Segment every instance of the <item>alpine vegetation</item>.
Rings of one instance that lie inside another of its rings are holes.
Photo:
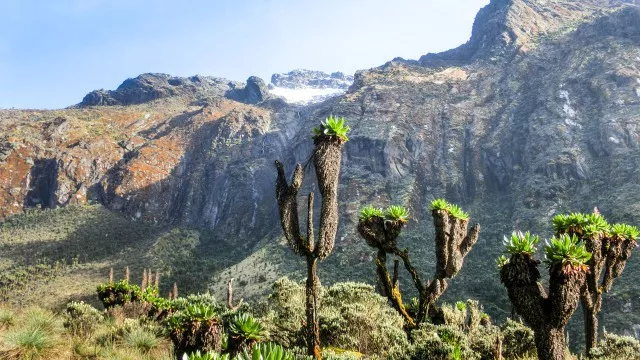
[[[542,360],[565,360],[565,340],[564,329],[578,305],[581,289],[585,282],[587,270],[586,264],[592,255],[586,251],[585,245],[574,236],[564,235],[550,239],[544,247],[545,262],[548,266],[550,278],[548,293],[540,282],[539,261],[534,258],[539,237],[519,232],[506,239],[505,250],[510,258],[499,260],[499,269],[501,281],[507,289],[509,298],[515,310],[533,330],[538,357]]]
[[[313,209],[314,193],[308,195],[307,228],[306,236],[302,235],[299,225],[297,195],[302,184],[304,175],[302,165],[298,164],[293,174],[290,185],[286,180],[283,163],[275,161],[277,170],[276,193],[281,223],[285,237],[294,253],[305,257],[307,265],[306,302],[307,347],[308,353],[317,359],[321,359],[318,318],[318,298],[319,280],[316,274],[317,261],[326,258],[331,252],[333,248],[338,224],[338,203],[337,194],[341,160],[341,148],[348,139],[347,134],[350,129],[345,124],[345,119],[331,116],[313,130],[313,138],[315,147],[312,157],[322,201],[318,240],[314,239]]]
[[[603,216],[596,210],[591,214],[574,213],[566,215],[557,215],[553,220],[556,235],[569,235],[577,238],[584,243],[591,256],[584,262],[588,268],[585,285],[583,286],[580,298],[584,315],[586,350],[587,355],[597,346],[598,338],[598,315],[601,310],[603,293],[607,292],[611,289],[614,279],[620,276],[625,267],[627,261],[631,255],[632,249],[636,247],[636,242],[639,232],[636,227],[625,224],[615,224],[610,226]]]
[[[358,226],[358,232],[365,240],[368,245],[378,250],[375,262],[378,279],[382,287],[383,293],[389,300],[392,305],[405,319],[405,325],[409,330],[430,319],[435,322],[441,321],[442,315],[435,307],[436,300],[445,292],[448,285],[448,280],[454,277],[462,267],[464,258],[477,242],[480,228],[477,224],[467,231],[469,216],[457,206],[449,203],[442,199],[437,199],[432,202],[430,207],[436,230],[435,238],[436,270],[432,280],[424,283],[420,274],[411,262],[408,249],[401,250],[398,246],[397,239],[409,218],[409,212],[401,206],[391,206],[384,211],[370,206],[363,208],[360,214]],[[409,309],[403,301],[399,283],[399,259],[394,260],[393,277],[388,269],[387,260],[387,254],[391,254],[402,260],[405,268],[410,275],[419,297],[416,309]]]

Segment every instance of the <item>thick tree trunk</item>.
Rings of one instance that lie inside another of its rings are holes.
[[[565,360],[565,340],[564,333],[562,328],[555,328],[544,326],[543,327],[535,330],[535,341],[539,360]]]
[[[597,346],[598,334],[598,322],[597,313],[595,313],[583,305],[585,332],[585,337],[586,355],[589,356],[590,350]]]
[[[316,274],[317,266],[317,259],[311,255],[307,257],[307,269],[308,271],[306,285],[306,299],[307,343],[308,355],[314,356],[315,359],[320,360],[321,358],[321,353],[319,331],[319,326],[317,317],[318,299],[319,280]]]

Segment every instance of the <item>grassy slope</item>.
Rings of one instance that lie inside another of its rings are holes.
[[[0,299],[15,305],[38,304],[57,309],[70,300],[85,300],[96,304],[95,287],[107,279],[110,268],[114,268],[117,277],[122,276],[124,267],[129,266],[133,280],[141,277],[142,269],[148,268],[161,273],[161,290],[165,293],[171,289],[174,282],[178,283],[180,292],[205,292],[212,278],[219,270],[237,262],[245,256],[242,251],[229,251],[228,245],[215,243],[212,234],[186,229],[165,227],[137,222],[99,206],[74,206],[55,210],[33,211],[11,217],[0,227]]]

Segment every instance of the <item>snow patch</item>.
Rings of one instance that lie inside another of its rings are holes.
[[[269,91],[273,95],[279,96],[284,98],[286,102],[294,104],[304,104],[320,102],[326,100],[327,98],[343,94],[347,91],[343,89],[327,88],[300,88],[294,89],[278,87],[273,86]]]
[[[612,142],[616,144],[619,144],[620,142],[620,140],[613,136],[612,136],[608,139]]]

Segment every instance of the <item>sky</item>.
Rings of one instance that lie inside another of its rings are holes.
[[[302,68],[329,72],[340,71],[351,74],[358,70],[379,66],[396,57],[414,60],[427,53],[445,51],[469,40],[475,14],[490,0],[173,0],[0,0],[0,108],[63,108],[80,102],[86,93],[96,89],[114,89],[126,79],[147,72],[159,72],[179,76],[203,75],[223,77],[242,82],[252,75],[260,76],[268,83],[272,74]]]

